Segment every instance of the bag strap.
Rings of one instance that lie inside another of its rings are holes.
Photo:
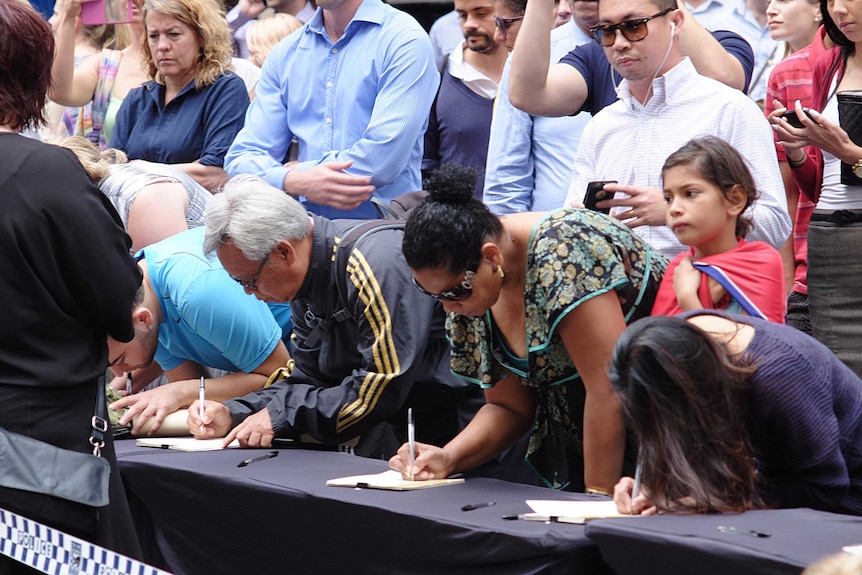
[[[101,457],[101,450],[105,443],[104,437],[109,428],[109,422],[107,414],[105,380],[105,375],[104,373],[99,376],[97,383],[97,388],[94,414],[91,420],[91,435],[89,440],[93,448],[93,455],[97,457]]]
[[[720,284],[730,295],[750,316],[768,320],[766,316],[735,282],[718,266],[699,262],[693,262],[693,267],[698,270],[706,274]]]
[[[335,311],[326,319],[317,318],[317,323],[306,338],[307,347],[315,347],[319,342],[324,332],[328,332],[337,325],[353,317],[347,305],[347,296],[346,289],[347,273],[346,269],[349,256],[356,244],[367,236],[378,231],[390,229],[403,229],[406,222],[402,220],[398,221],[384,220],[370,220],[358,224],[349,229],[347,233],[337,246],[331,260],[331,272],[330,277],[334,279],[338,293],[338,304]],[[307,314],[307,318],[311,319],[313,315]]]

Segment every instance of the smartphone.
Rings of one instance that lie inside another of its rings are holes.
[[[798,116],[796,110],[788,110],[779,116],[788,121],[793,127],[800,128],[805,128]],[[812,118],[808,112],[808,108],[803,108],[803,110],[810,120]]]
[[[617,180],[607,180],[605,181],[592,181],[588,183],[583,203],[586,208],[598,212],[609,214],[611,208],[597,208],[596,203],[600,201],[613,198],[614,192],[604,191],[604,184],[617,183]]]
[[[130,23],[133,19],[132,10],[132,0],[90,0],[82,2],[81,7],[81,20],[84,25],[93,26],[108,24]]]

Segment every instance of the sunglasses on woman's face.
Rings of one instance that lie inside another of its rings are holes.
[[[625,39],[631,42],[636,42],[644,40],[648,35],[648,22],[654,19],[666,15],[675,8],[668,8],[668,9],[649,17],[628,20],[614,24],[608,24],[595,26],[590,29],[590,33],[599,44],[605,47],[609,47],[613,45],[616,40],[616,32],[618,29]]]
[[[476,275],[476,270],[467,270],[462,281],[450,289],[439,293],[433,293],[428,291],[419,284],[414,276],[413,283],[421,292],[435,299],[445,301],[462,301],[471,297],[473,290],[473,285]]]

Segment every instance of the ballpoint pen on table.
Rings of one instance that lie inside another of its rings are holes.
[[[239,463],[236,467],[243,467],[247,466],[252,463],[269,459],[276,457],[279,453],[279,451],[270,451],[269,453],[256,457],[244,460]]]
[[[483,502],[473,504],[469,504],[462,506],[461,511],[470,511],[482,508],[489,507],[496,505],[496,501],[489,501]]]
[[[412,408],[408,408],[407,415],[408,447],[409,445],[409,459],[408,463],[411,470],[410,476],[410,480],[413,480],[413,476],[412,469],[414,465],[416,452],[415,449],[415,429]]]
[[[203,420],[205,413],[205,379],[202,375],[200,379],[199,392],[199,413],[201,421],[200,429],[200,433],[202,436],[205,430],[205,426]]]
[[[640,487],[641,478],[642,470],[642,462],[639,456],[636,469],[631,499],[634,501],[638,495]]]

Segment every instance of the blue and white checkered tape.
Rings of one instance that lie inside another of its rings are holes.
[[[169,573],[52,528],[4,509],[0,508],[0,553],[48,575],[171,575]]]

